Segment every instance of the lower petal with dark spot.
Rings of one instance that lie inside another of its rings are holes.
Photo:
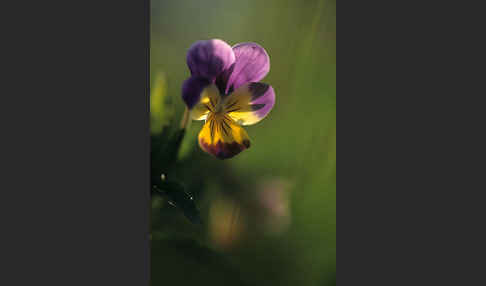
[[[250,142],[249,137],[245,130],[240,126],[234,123],[232,119],[225,115],[219,115],[210,114],[207,119],[205,124],[199,134],[198,138],[200,147],[206,152],[220,159],[227,159],[233,157],[246,149],[250,147]]]

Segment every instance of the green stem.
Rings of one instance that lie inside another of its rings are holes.
[[[190,121],[189,118],[189,113],[190,113],[188,108],[186,106],[185,109],[180,125],[181,130],[182,129],[186,129]]]

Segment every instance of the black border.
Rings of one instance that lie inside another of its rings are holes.
[[[2,36],[3,49],[2,116],[0,202],[2,229],[0,262],[4,267],[0,277],[0,285],[149,285],[149,158],[148,95],[150,2],[144,1],[102,1],[11,3],[5,14],[6,31]],[[337,2],[337,131],[338,161],[337,184],[337,284],[342,285],[485,285],[480,262],[484,249],[482,194],[484,190],[481,168],[466,161],[481,162],[484,144],[475,134],[483,135],[482,105],[475,101],[484,95],[480,74],[467,64],[476,66],[484,59],[484,49],[479,42],[482,38],[482,9],[465,5],[431,4],[423,1],[419,4],[388,1],[356,1]]]
[[[1,181],[1,264],[0,285],[149,285],[150,273],[149,219],[150,193],[149,73],[150,15],[150,0],[134,1],[89,1],[14,3],[3,11],[12,19],[4,19],[9,25],[1,40],[7,49],[2,67],[6,76],[2,82],[2,97],[10,101],[2,104],[2,120],[7,126],[2,132]]]
[[[423,1],[419,3],[395,1],[337,1],[337,134],[337,285],[484,285],[484,209],[484,179],[481,175],[484,162],[484,125],[484,104],[479,102],[484,96],[484,44],[480,43],[484,37],[484,19],[482,9],[471,2],[458,3]]]

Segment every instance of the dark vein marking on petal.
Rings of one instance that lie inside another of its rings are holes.
[[[225,126],[226,123],[223,119],[221,126],[222,130],[226,136],[229,136],[229,132],[227,131]]]
[[[225,111],[228,113],[237,111],[241,109],[240,107],[237,107],[231,110]]]
[[[249,90],[252,94],[252,100],[255,100],[260,97],[266,93],[270,86],[266,84],[260,83],[251,83],[248,88]]]
[[[236,101],[235,101],[229,105],[226,106],[226,108],[230,108],[236,104],[238,102]]]
[[[211,120],[210,123],[210,132],[211,142],[213,141],[214,135],[214,120]]]
[[[212,97],[209,97],[210,101],[212,107],[215,108],[216,105],[214,104],[213,99]]]
[[[231,128],[228,123],[224,120],[222,120],[223,125],[222,123],[222,125],[224,130],[225,130],[225,134],[228,135],[230,134],[227,132],[226,133],[226,128],[224,127],[227,127],[230,131],[231,129]]]
[[[266,106],[264,105],[266,104],[255,104],[251,105],[251,107],[252,111],[256,111]]]

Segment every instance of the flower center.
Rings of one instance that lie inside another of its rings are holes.
[[[223,100],[220,100],[215,107],[214,113],[217,114],[223,114],[224,112]]]

